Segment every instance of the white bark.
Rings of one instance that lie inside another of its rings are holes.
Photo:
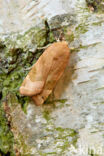
[[[39,0],[35,1],[29,0],[20,0],[16,1],[12,0],[0,0],[0,32],[2,33],[16,31],[24,31],[37,24],[43,19],[48,18],[49,21],[53,16],[62,14],[67,13],[75,13],[76,24],[71,27],[72,31],[74,32],[75,38],[74,42],[69,45],[70,47],[79,48],[79,52],[73,52],[71,56],[71,60],[69,64],[63,77],[58,84],[55,91],[55,97],[67,99],[67,101],[61,109],[58,103],[56,104],[57,108],[53,109],[49,115],[55,119],[51,121],[55,127],[71,128],[78,130],[79,138],[77,143],[79,151],[81,146],[82,151],[88,149],[94,148],[95,152],[99,154],[98,149],[102,149],[104,142],[104,125],[103,127],[104,121],[104,48],[104,19],[103,15],[99,14],[95,14],[89,11],[84,0],[74,0]],[[35,127],[37,122],[38,124],[38,128],[40,127],[44,129],[41,124],[46,122],[39,112],[41,112],[41,108],[37,108],[30,104],[28,107],[28,113],[22,119],[27,118],[27,122],[21,124],[23,124],[30,127],[29,132],[26,133],[29,135],[36,135]],[[89,154],[78,152],[80,153],[76,153],[77,156],[85,156]],[[64,155],[71,155],[70,151],[66,150]],[[53,150],[54,142],[50,148],[50,149]],[[51,124],[47,124],[47,128],[51,126]],[[87,31],[82,32],[84,28]],[[19,113],[17,113],[17,116],[20,120],[20,117],[18,117]],[[35,123],[34,122],[33,117],[35,116]],[[18,127],[18,131],[20,131],[20,127]],[[15,123],[17,120],[15,117]],[[54,134],[54,129],[52,129],[52,130]],[[40,131],[41,134],[44,131]],[[37,140],[39,143],[39,137]],[[76,27],[78,28],[76,31]]]

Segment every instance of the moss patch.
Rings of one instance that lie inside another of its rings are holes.
[[[59,28],[55,30],[52,30],[49,26],[46,20],[43,29],[38,27],[32,28],[23,34],[12,34],[4,39],[0,40],[0,99],[1,103],[0,108],[2,110],[0,114],[0,118],[1,118],[0,122],[1,128],[1,135],[0,133],[1,140],[1,144],[0,149],[1,153],[7,154],[9,151],[11,155],[12,153],[14,140],[13,135],[8,124],[9,123],[6,118],[4,110],[2,106],[3,105],[3,101],[6,101],[8,98],[8,104],[13,110],[15,104],[21,106],[22,110],[26,113],[27,107],[31,99],[29,97],[21,96],[19,93],[19,88],[24,79],[29,71],[31,67],[37,60],[43,52],[45,46],[56,41],[56,38],[60,36],[60,31],[63,36],[68,42],[72,42],[74,40],[74,36],[70,29],[66,27]],[[55,103],[58,102],[62,104],[62,107],[66,100],[66,99],[61,99],[56,100],[53,100],[47,103],[48,102],[44,103],[48,105],[53,104],[50,106],[55,107]],[[50,119],[50,113],[48,109],[47,109],[43,112],[43,116],[48,122]]]
[[[43,50],[38,50],[38,48],[45,46],[49,43],[54,41],[54,38],[51,31],[49,29],[47,25],[45,24],[43,29],[38,27],[32,28],[23,34],[12,34],[8,37],[7,37],[1,41],[0,39],[0,99],[1,103],[0,110],[0,127],[1,125],[0,134],[0,148],[1,152],[5,153],[5,154],[12,151],[13,141],[13,136],[8,125],[8,121],[6,119],[5,113],[3,110],[2,105],[2,101],[6,100],[7,96],[10,95],[12,96],[10,103],[16,103],[15,99],[16,101],[17,99],[17,103],[20,104],[23,109],[23,110],[26,114],[26,110],[29,100],[30,102],[30,98],[22,96],[19,93],[19,88],[23,80],[27,74],[30,68],[36,61],[40,56],[42,54]],[[10,106],[13,107],[13,106],[14,105]]]
[[[6,118],[5,113],[3,109],[4,108],[0,108],[0,151],[1,155],[4,154],[4,155],[8,153],[8,154],[11,153],[11,156],[14,156],[16,154],[12,151],[15,151],[13,149],[13,145],[14,141],[12,132],[10,130],[8,122]]]

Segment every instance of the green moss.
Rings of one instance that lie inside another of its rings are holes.
[[[55,139],[51,142],[51,140],[48,145],[49,149],[51,148],[52,152],[48,153],[50,152],[46,152],[45,154],[44,150],[41,150],[45,148],[43,147],[39,150],[41,151],[38,151],[41,156],[47,156],[52,154],[55,155],[65,155],[65,152],[67,152],[72,144],[75,148],[76,147],[76,143],[78,138],[78,133],[74,130],[69,128],[65,128],[59,127],[55,128],[54,124],[51,129],[46,129],[47,133],[51,134],[52,131],[52,136],[50,136],[50,141],[51,139],[51,137]],[[43,144],[48,140],[46,138],[42,138],[42,140]],[[48,139],[49,141],[49,138]]]
[[[53,33],[49,30],[48,26],[45,24],[43,29],[42,29],[38,27],[32,28],[23,34],[12,34],[8,37],[5,38],[4,41],[0,41],[0,100],[2,101],[8,99],[9,108],[10,106],[13,110],[13,108],[16,103],[16,105],[20,104],[24,112],[26,113],[27,108],[29,101],[30,103],[30,98],[28,97],[21,96],[19,93],[19,89],[23,80],[26,76],[28,72],[30,67],[35,63],[40,56],[42,54],[43,50],[38,50],[38,47],[42,47],[46,45],[55,41]],[[1,147],[1,151],[7,153],[10,148],[8,147],[11,146],[13,144],[13,140],[11,139],[11,142],[9,146],[9,142],[10,141],[6,141],[6,137],[7,139],[8,140],[10,139],[8,135],[7,136],[3,136],[3,133],[1,133],[1,143],[2,141]],[[10,130],[8,126],[8,122],[5,121],[5,125],[4,127],[7,126],[8,128],[8,134],[11,134]],[[48,116],[47,114],[46,116],[44,112],[44,116],[48,121]],[[5,130],[7,129],[3,129],[3,126],[1,129],[2,130],[6,133]],[[7,148],[6,150],[6,146],[3,145],[6,144],[7,144]],[[1,119],[2,118],[2,114],[0,114]],[[14,136],[10,137],[12,138]]]
[[[64,154],[65,150],[66,152],[67,150],[70,146],[70,145],[74,145],[76,147],[77,140],[78,138],[78,134],[75,130],[67,128],[58,127],[57,129],[56,127],[56,131],[58,131],[58,138],[57,138],[59,143],[61,140],[63,143],[61,146],[59,145],[56,147],[59,148],[61,149],[61,154]],[[72,138],[72,141],[68,141],[70,140],[67,138]]]
[[[81,45],[76,49],[74,50],[86,49],[90,47],[94,47],[99,44],[101,43],[99,42],[98,42],[91,44],[87,45],[83,45],[79,44]]]
[[[70,145],[68,140],[67,138],[64,142],[64,145],[63,146],[59,146],[57,147],[61,149],[61,153],[63,153],[66,149],[70,147]]]
[[[34,61],[36,61],[39,57],[41,55],[42,51],[38,53],[38,51],[35,53],[34,53],[27,51],[22,51],[24,50],[19,48],[10,49],[9,50],[7,46],[6,49],[5,47],[0,55],[3,61],[2,60],[0,68],[1,66],[0,82],[1,82],[0,86],[0,90],[2,90],[3,98],[4,99],[9,92],[9,91],[14,92],[17,96],[18,94],[19,99],[24,99],[24,101],[27,101],[27,99],[23,97],[20,96],[19,92],[19,88],[22,82],[26,75],[27,75],[28,71],[27,69],[32,66],[33,63],[34,65]],[[2,53],[5,53],[5,55],[2,55]],[[15,56],[16,60],[13,59]]]
[[[78,34],[83,34],[87,32],[88,30],[87,26],[88,28],[88,24],[84,23],[82,23],[78,25],[75,30]]]
[[[28,146],[25,142],[24,136],[20,134],[18,134],[18,138],[16,143],[16,147],[19,149],[21,149],[21,151],[20,155],[22,156],[27,155],[25,156],[30,156],[31,154],[31,146]]]
[[[28,71],[27,69],[33,65],[42,53],[42,49],[41,51],[35,49],[34,46],[40,47],[45,45],[46,43],[47,37],[46,30],[44,29],[42,30],[38,28],[32,28],[23,35],[17,35],[17,36],[13,38],[13,36],[6,38],[4,42],[0,42],[0,59],[1,57],[0,64],[0,89],[1,101],[5,100],[7,98],[9,99],[8,104],[9,102],[9,106],[13,108],[13,105],[16,104],[21,104],[21,108],[22,107],[24,112],[26,113],[26,109],[29,101],[30,101],[30,98],[21,96],[19,93],[19,88],[22,82],[26,75],[27,75]],[[12,150],[13,142],[13,136],[8,125],[8,123],[6,119],[5,114],[2,109],[0,112],[0,127],[1,125],[0,132],[0,150],[4,153],[8,153],[9,150],[12,154],[13,148]],[[0,110],[2,106],[2,102],[1,105]]]
[[[77,132],[75,130],[67,128],[57,127],[56,130],[57,131],[61,134],[64,132],[67,132],[67,136],[66,134],[65,137],[69,136],[73,137],[77,135]],[[61,135],[61,137],[62,137],[62,136]]]
[[[52,43],[56,41],[54,34],[51,30],[49,33],[48,39],[49,43]]]
[[[46,34],[47,36],[46,31],[45,27],[44,29],[41,29],[38,27],[34,27],[36,28],[32,28],[24,34],[24,40],[27,41],[29,40],[29,37],[31,37],[31,43],[37,45],[39,47],[41,47],[45,45],[47,37]],[[26,42],[25,43],[26,45]]]
[[[55,129],[60,132],[64,132],[65,129],[61,128],[62,127],[59,127]]]
[[[54,99],[54,96],[52,95],[51,94],[45,102],[43,106],[46,108],[44,109],[48,109],[45,107],[50,106],[50,108],[51,106],[50,111],[54,108],[60,108],[64,107],[65,103],[66,105],[67,99]]]
[[[91,156],[99,156],[99,154],[96,154],[94,150],[92,149],[88,149],[88,154]]]
[[[92,25],[95,26],[102,26],[102,25],[104,22],[104,20],[102,20],[98,22],[93,22]]]
[[[46,102],[45,100],[45,105],[48,104],[55,104],[57,102],[64,104],[67,100],[68,99],[55,99],[53,93],[47,98]]]
[[[0,108],[0,151],[5,154],[8,154],[6,153],[10,152],[12,156],[16,155],[15,154],[13,151],[13,144],[14,142],[13,135],[9,128],[7,119],[6,118],[5,113],[3,109],[4,108]]]
[[[50,119],[50,114],[48,110],[46,110],[43,112],[43,116],[48,122]]]
[[[53,152],[43,153],[39,151],[39,155],[42,156],[47,156],[51,155],[54,156],[52,155],[56,156],[57,152]]]
[[[39,46],[40,48],[41,49],[48,44],[53,42],[56,41],[54,32],[56,31],[57,33],[57,30],[52,31],[46,23],[43,29],[37,28],[32,28],[24,34],[23,35],[19,34],[11,34],[11,36],[5,38],[4,42],[0,42],[0,101],[7,100],[9,105],[10,109],[14,109],[16,105],[20,104],[24,112],[26,113],[27,108],[29,101],[30,103],[30,98],[28,97],[21,96],[19,93],[19,88],[24,79],[28,73],[28,72],[31,67],[37,60],[43,52],[43,50],[39,50]],[[9,151],[12,155],[14,141],[12,132],[10,130],[7,119],[6,118],[5,113],[2,107],[2,102],[1,102],[0,109],[2,110],[0,113],[0,150],[4,153],[8,153]],[[52,104],[50,108],[54,108],[57,101],[63,105],[66,101],[66,99],[56,99],[54,100],[47,101],[49,100],[47,100],[43,107]],[[43,113],[43,117],[48,121],[50,122],[51,116],[50,118],[50,113],[52,109],[44,109]],[[20,135],[20,142],[19,149],[21,146],[24,147],[24,153],[28,153],[29,149],[25,143],[24,144],[24,140]],[[73,41],[74,37],[75,36],[73,34],[69,35],[69,37],[67,33],[66,38],[69,42]],[[65,35],[67,31],[67,27],[62,30],[64,34]],[[57,129],[56,131],[58,131],[59,135],[63,135]]]

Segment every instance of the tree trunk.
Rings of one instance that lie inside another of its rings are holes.
[[[52,154],[52,156],[60,155],[71,156],[88,156],[94,154],[100,154],[103,156],[104,136],[104,83],[104,26],[104,22],[103,5],[102,1],[94,1],[94,3],[86,0],[44,0],[20,0],[16,1],[12,0],[0,0],[0,76],[0,96],[1,104],[0,123],[1,127],[0,136],[0,152],[5,154],[10,153],[15,154],[40,156],[43,155],[48,155]],[[48,45],[61,39],[67,41],[71,50],[71,57],[68,65],[62,77],[58,83],[51,96],[47,100],[43,106],[38,107],[34,105],[30,98],[22,97],[19,93],[19,88],[23,80],[31,67],[36,61]]]

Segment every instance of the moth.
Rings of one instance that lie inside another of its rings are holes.
[[[43,53],[37,61],[33,66],[32,68],[24,80],[19,90],[21,95],[29,96],[32,97],[32,98],[36,105],[42,105],[44,102],[52,92],[56,85],[58,81],[61,77],[64,72],[65,69],[68,63],[70,56],[70,50],[66,41],[62,41],[60,42],[56,42],[50,45]]]

